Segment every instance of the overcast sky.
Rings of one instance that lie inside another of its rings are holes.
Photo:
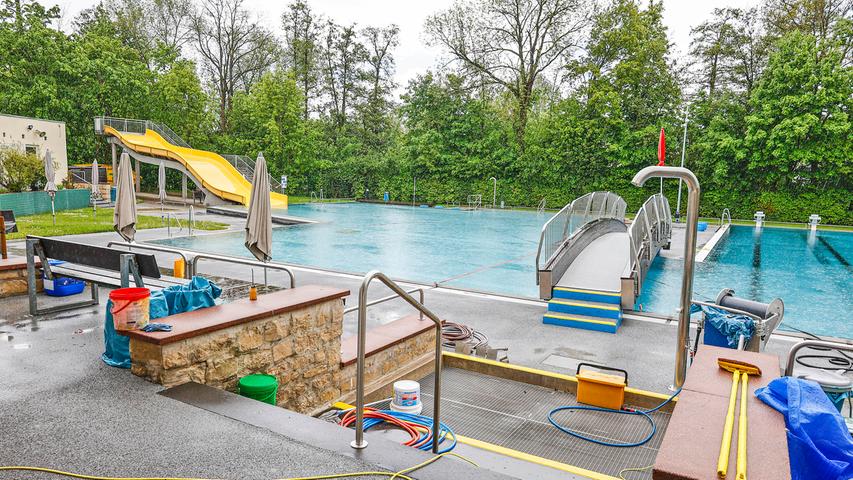
[[[408,1],[392,0],[307,0],[313,10],[342,24],[356,23],[360,25],[382,26],[394,23],[400,27],[400,45],[394,53],[396,64],[396,81],[402,88],[418,74],[441,63],[441,51],[426,47],[423,37],[423,22],[429,15],[452,4],[453,0]],[[674,55],[679,56],[688,50],[690,29],[708,18],[714,8],[729,7],[747,8],[758,4],[759,0],[705,0],[701,1],[679,0],[664,0],[665,10],[664,20],[667,27],[670,41],[674,43]],[[280,17],[289,2],[282,0],[245,0],[244,6],[256,15],[261,22],[274,31],[280,33]],[[64,24],[68,26],[79,11],[97,3],[93,0],[59,0],[58,4],[63,10]],[[40,0],[45,4],[51,4],[50,0]]]

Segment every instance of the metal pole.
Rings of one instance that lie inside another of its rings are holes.
[[[117,184],[117,177],[116,172],[117,172],[116,168],[117,158],[116,144],[111,142],[110,144],[111,146],[112,171],[113,180],[112,185],[114,188]]]
[[[682,151],[680,165],[683,169],[685,162],[687,131],[689,112],[689,103],[685,110],[684,127],[683,132]],[[677,197],[676,220],[677,222],[680,218],[680,209],[681,199],[682,181],[683,180],[679,179],[678,192]]]
[[[640,187],[650,178],[654,177],[683,179],[688,189],[687,215],[684,251],[684,266],[678,315],[678,324],[674,384],[672,388],[676,389],[682,387],[686,376],[689,342],[690,316],[696,248],[700,191],[699,181],[691,171],[681,167],[651,166],[643,169],[636,174],[632,180],[633,185]]]
[[[496,184],[497,180],[496,177],[492,177],[489,179],[493,181],[493,199],[492,208],[494,209],[496,205]]]
[[[413,187],[412,204],[413,208],[415,206],[416,198],[416,177],[413,176]]]

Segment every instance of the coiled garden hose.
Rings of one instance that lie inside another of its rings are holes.
[[[432,449],[434,437],[432,429],[433,425],[433,419],[429,417],[389,410],[379,410],[371,408],[365,408],[363,430],[366,431],[375,426],[384,423],[390,424],[399,427],[410,435],[410,439],[403,444],[427,451]],[[457,444],[455,433],[445,424],[441,421],[439,428],[438,442],[441,446],[449,435],[451,441],[450,445],[439,450],[439,454],[450,452]],[[354,425],[356,418],[355,409],[346,410],[340,421],[341,425],[347,427]]]
[[[488,337],[483,333],[466,325],[453,322],[445,321],[442,325],[442,339],[444,340],[442,344],[445,348],[454,348],[456,342],[466,342],[471,344],[471,348],[475,349],[479,346],[488,343]]]
[[[657,411],[672,401],[681,391],[680,387],[676,392],[665,401],[652,409],[646,410],[642,410],[622,409],[618,410],[584,405],[566,406],[557,407],[549,412],[548,417],[549,422],[556,428],[565,433],[580,439],[603,446],[620,447],[634,447],[643,445],[652,439],[656,432],[656,425],[650,414]],[[651,432],[642,440],[635,442],[618,443],[614,442],[608,442],[585,436],[579,433],[559,424],[554,420],[553,415],[558,412],[567,410],[576,410],[591,411],[620,414],[625,415],[639,415],[648,421],[651,427]]]

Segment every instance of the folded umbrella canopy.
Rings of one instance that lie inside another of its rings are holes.
[[[130,161],[128,154],[125,151],[120,158],[116,188],[117,189],[114,213],[114,229],[128,242],[133,242],[136,231],[135,225],[137,221],[136,201],[131,168]]]
[[[44,160],[44,171],[46,179],[46,183],[44,189],[50,197],[51,201],[51,209],[54,225],[56,224],[55,211],[55,197],[57,189],[55,182],[55,172],[54,165],[50,149],[47,149]]]
[[[270,187],[269,177],[265,160],[261,152],[259,154],[255,166],[250,200],[247,218],[245,244],[246,248],[259,260],[266,262],[271,259],[271,245],[272,229]]]
[[[166,174],[164,162],[163,163],[162,159],[159,165],[158,176],[159,200],[162,206],[166,200]]]

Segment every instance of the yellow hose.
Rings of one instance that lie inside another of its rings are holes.
[[[414,480],[405,474],[409,473],[424,467],[432,463],[445,456],[453,456],[461,459],[475,466],[479,466],[476,463],[458,454],[450,452],[446,452],[435,456],[419,464],[397,472],[369,471],[290,478],[277,480],[320,480],[369,476],[379,476],[388,477],[392,480],[396,479],[409,480]],[[0,466],[0,471],[30,471],[46,473],[87,480],[216,480],[214,479],[207,479],[180,477],[107,477],[81,474],[42,467],[22,466]]]

